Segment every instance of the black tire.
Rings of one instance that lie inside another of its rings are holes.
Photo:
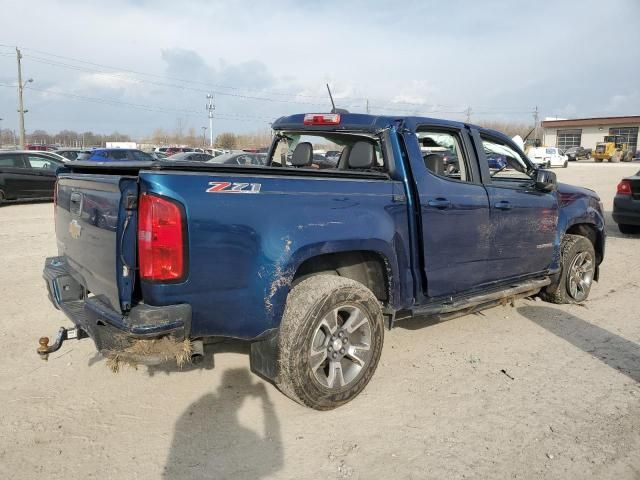
[[[566,160],[563,165],[563,168],[567,168],[568,166],[568,160]]]
[[[278,370],[276,384],[283,393],[300,404],[319,410],[330,410],[348,402],[357,396],[366,386],[375,372],[382,349],[384,337],[384,322],[380,303],[369,289],[360,283],[347,278],[331,275],[315,275],[297,284],[289,294],[279,333]],[[347,328],[355,323],[361,325],[350,332]],[[312,368],[312,352],[314,353],[316,368]],[[362,367],[352,358],[352,354],[362,362]],[[365,317],[363,322],[360,314],[349,312],[360,312]]]
[[[581,303],[587,299],[593,282],[593,277],[595,272],[596,260],[594,246],[588,238],[579,235],[565,234],[561,246],[561,271],[550,285],[545,288],[541,293],[541,297],[548,302],[559,304],[576,303]],[[574,290],[573,286],[576,284],[575,277],[572,278],[574,263],[580,259],[582,255],[586,256],[590,262],[590,271],[585,275],[586,279],[584,287]]]
[[[636,225],[620,224],[618,224],[618,228],[622,234],[639,234],[640,232],[640,226]]]
[[[5,202],[6,198],[4,191],[0,190],[0,206]]]
[[[594,158],[595,163],[602,163],[603,159],[601,158]]]

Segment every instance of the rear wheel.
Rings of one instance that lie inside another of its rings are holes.
[[[563,168],[567,168],[568,166],[568,160],[565,160],[564,165],[563,163]]]
[[[596,261],[594,246],[588,238],[576,235],[566,234],[563,239],[561,250],[561,271],[555,281],[544,290],[541,295],[547,301],[558,304],[569,303],[579,303],[585,301],[589,295],[595,273]]]
[[[604,160],[601,158],[594,158],[595,163],[600,163]]]
[[[640,226],[634,225],[622,224],[618,224],[618,227],[621,233],[626,234],[636,234],[640,233]]]
[[[335,408],[355,398],[365,387],[375,372],[382,349],[384,333],[384,323],[380,304],[371,291],[360,283],[343,277],[328,275],[316,275],[301,282],[294,287],[289,295],[279,334],[279,349],[277,386],[283,393],[299,403],[318,410],[327,410]]]
[[[6,197],[3,191],[1,189],[0,191],[0,205],[1,205],[5,202],[6,198]]]

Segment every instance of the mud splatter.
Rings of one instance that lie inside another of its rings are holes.
[[[106,353],[107,361],[107,366],[116,374],[124,364],[136,369],[139,364],[147,363],[151,361],[154,363],[163,363],[174,359],[180,368],[190,361],[193,348],[190,340],[178,341],[170,337],[164,337],[159,339],[141,340],[135,340],[133,344],[121,351],[114,351]]]

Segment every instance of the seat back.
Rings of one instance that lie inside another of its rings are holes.
[[[352,147],[347,158],[347,169],[371,169],[375,164],[376,159],[374,146],[372,143],[365,141],[357,141]]]
[[[295,148],[292,155],[291,162],[294,167],[303,167],[311,165],[313,157],[313,145],[309,142],[300,142]]]

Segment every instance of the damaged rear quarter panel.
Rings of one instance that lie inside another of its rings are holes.
[[[192,337],[207,336],[223,336],[252,339],[279,325],[293,277],[300,264],[313,256],[329,253],[358,250],[373,251],[385,257],[391,270],[391,277],[397,277],[398,268],[406,269],[409,262],[404,250],[393,247],[402,242],[407,216],[406,205],[393,203],[394,182],[390,180],[239,175],[186,172],[157,173],[143,172],[141,176],[141,191],[150,191],[176,199],[184,205],[188,221],[188,277],[183,283],[166,285],[142,283],[142,295],[145,302],[155,306],[189,302],[192,308]],[[261,185],[259,194],[206,193],[209,182],[234,182],[257,183]],[[392,291],[392,298],[399,296]]]

